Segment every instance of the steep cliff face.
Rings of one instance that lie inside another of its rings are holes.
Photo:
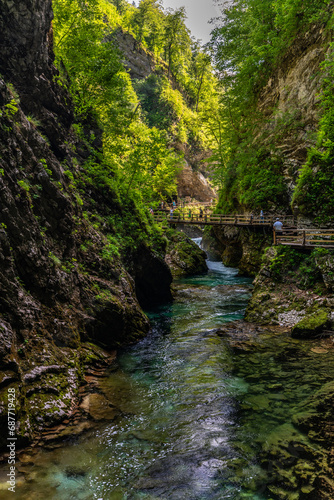
[[[209,202],[217,196],[215,192],[210,185],[208,181],[201,172],[194,172],[191,167],[186,163],[178,175],[178,184],[177,188],[179,197],[182,198],[190,197],[203,202]]]
[[[140,43],[129,33],[119,29],[117,29],[114,35],[115,42],[122,54],[123,58],[123,62],[129,71],[130,75],[132,79],[142,79],[147,77],[153,73],[157,72],[157,64],[152,53],[144,49]],[[167,72],[167,66],[162,66],[163,69]]]
[[[308,149],[316,142],[316,134],[319,118],[319,95],[322,76],[320,70],[320,65],[324,61],[328,46],[328,34],[322,26],[314,25],[308,31],[297,38],[285,55],[281,63],[264,88],[260,96],[258,104],[259,109],[266,119],[264,130],[260,130],[257,139],[265,132],[265,144],[273,143],[283,162],[283,172],[290,196],[290,200],[298,176],[298,172],[306,159]]]
[[[0,429],[7,426],[7,391],[10,386],[16,390],[18,434],[21,444],[31,439],[47,425],[54,425],[71,416],[78,400],[78,392],[88,357],[93,357],[90,341],[110,349],[135,341],[148,331],[148,321],[140,307],[136,293],[144,295],[142,278],[136,270],[142,258],[154,260],[154,274],[148,278],[150,287],[159,291],[159,301],[170,299],[171,273],[159,255],[144,247],[127,267],[134,270],[131,277],[116,253],[111,251],[109,243],[100,226],[93,225],[83,212],[92,198],[103,198],[103,207],[121,217],[123,209],[112,192],[107,190],[99,194],[97,188],[78,194],[72,182],[74,176],[80,176],[87,153],[85,143],[76,137],[71,127],[73,119],[71,101],[64,88],[57,84],[57,71],[52,65],[52,45],[50,26],[52,16],[51,1],[26,0],[18,2],[3,2],[0,14],[0,74],[0,252],[0,365],[2,372],[0,379]],[[94,124],[86,124],[89,136],[92,127],[99,143],[99,132]],[[4,429],[0,434],[5,439],[6,433]],[[150,303],[146,296],[145,305]]]
[[[240,273],[252,276],[255,276],[261,266],[261,260],[264,249],[272,244],[272,233],[271,229],[258,227],[250,228],[239,228],[235,226],[229,226],[221,227],[212,227],[209,231],[205,231],[203,238],[203,248],[213,259],[221,260],[225,266],[238,267]]]
[[[7,1],[2,3],[0,17],[0,41],[1,47],[0,62],[1,74],[6,81],[12,83],[19,94],[22,110],[27,115],[32,115],[42,121],[42,130],[47,136],[55,153],[61,158],[66,156],[65,138],[67,130],[73,119],[70,99],[63,87],[57,85],[58,74],[52,63],[53,59],[51,22],[53,17],[51,5],[51,0],[43,1],[33,0],[29,1],[15,2]]]
[[[254,176],[255,180],[251,188],[254,195],[266,189],[260,174],[278,159],[279,180],[282,181],[286,195],[279,203],[273,203],[268,195],[266,202],[270,209],[265,213],[273,215],[291,213],[291,202],[301,167],[306,161],[308,152],[316,143],[320,113],[319,96],[323,76],[321,65],[325,58],[328,50],[328,33],[323,26],[313,25],[309,31],[297,37],[260,93],[257,105],[262,117],[257,127],[253,142],[255,148],[265,149],[267,156],[260,169]],[[213,228],[211,233],[218,243],[218,251],[222,256],[224,263],[236,266],[254,276],[260,269],[263,250],[272,243],[272,234],[270,230],[256,232],[243,229]],[[298,209],[294,207],[299,226],[315,225],[313,221],[298,215]],[[252,211],[249,207],[240,203],[236,200],[234,204],[236,213]],[[261,157],[257,162],[261,166]],[[246,189],[247,181],[242,189]],[[252,171],[252,164],[248,169]],[[249,175],[245,170],[244,175]]]

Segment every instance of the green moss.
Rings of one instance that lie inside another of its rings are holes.
[[[320,333],[329,326],[328,312],[326,309],[320,308],[318,310],[306,316],[293,327],[291,333],[292,337],[297,338],[306,338],[313,337]]]
[[[206,272],[207,268],[206,263],[206,253],[201,249],[183,233],[172,230],[168,230],[165,235],[168,237],[167,254],[166,259],[172,271],[174,277],[185,275],[197,274]]]

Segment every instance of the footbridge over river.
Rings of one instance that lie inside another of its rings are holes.
[[[228,215],[199,212],[192,213],[191,211],[186,215],[181,211],[175,214],[167,211],[155,212],[154,217],[155,222],[171,225],[229,226],[253,228],[272,228],[276,219],[279,219],[283,224],[283,231],[273,231],[273,244],[288,246],[298,249],[311,249],[316,247],[329,248],[334,248],[334,229],[311,228],[305,229],[297,227],[297,222],[294,216],[287,215],[263,216],[257,216],[241,214]]]
[[[284,226],[291,228],[295,227],[295,220],[293,216],[278,216],[280,215],[272,216],[262,216],[264,217],[241,214],[227,215],[221,214],[201,213],[197,212],[186,215],[181,213],[175,214],[169,214],[171,213],[161,211],[154,214],[154,218],[155,222],[166,223],[170,225],[180,224],[193,225],[230,226],[255,227],[253,226],[268,227],[273,227],[273,224],[278,217]]]

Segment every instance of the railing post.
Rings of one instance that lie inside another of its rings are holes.
[[[302,247],[303,246],[305,246],[306,241],[306,237],[305,230],[303,230]]]
[[[276,232],[274,228],[273,231],[273,245],[275,246],[277,244],[276,237]]]

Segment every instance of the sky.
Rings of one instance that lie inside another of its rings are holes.
[[[214,0],[163,0],[163,5],[164,9],[170,8],[175,9],[184,6],[186,9],[187,16],[186,25],[190,30],[192,35],[197,39],[201,39],[203,43],[207,43],[210,39],[210,33],[214,26],[208,23],[209,20],[220,15],[220,12],[218,7],[214,5]],[[137,6],[140,0],[136,0],[136,4]]]

